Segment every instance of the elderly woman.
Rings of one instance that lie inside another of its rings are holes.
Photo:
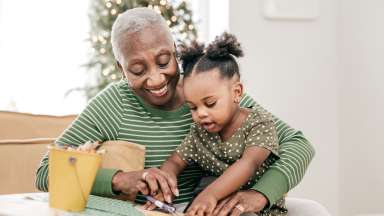
[[[55,142],[59,145],[81,145],[88,141],[125,140],[146,146],[145,170],[132,172],[124,172],[112,169],[99,169],[92,192],[97,195],[112,196],[119,193],[130,194],[137,192],[137,185],[145,180],[151,190],[147,193],[156,192],[160,187],[166,200],[170,199],[172,195],[180,193],[173,203],[187,203],[193,198],[195,189],[204,173],[196,166],[191,166],[182,173],[177,180],[173,177],[157,168],[161,165],[180,143],[189,131],[192,120],[190,110],[186,105],[182,94],[183,80],[179,70],[174,42],[168,26],[164,19],[152,10],[145,8],[135,8],[120,14],[113,25],[111,43],[118,68],[124,75],[124,79],[109,86],[90,101],[86,108]],[[279,119],[275,119],[280,147],[280,159],[275,162],[251,190],[237,192],[220,203],[218,207],[221,214],[226,215],[231,211],[238,214],[246,212],[258,212],[270,206],[297,184],[302,178],[306,169],[314,154],[314,150],[300,132],[291,128]],[[46,155],[42,160],[37,172],[36,186],[39,190],[48,191],[48,159]],[[251,107],[260,106],[250,97],[246,95],[242,98],[240,105],[244,107]],[[143,196],[138,195],[137,201],[144,202]],[[147,174],[143,180],[143,173]]]

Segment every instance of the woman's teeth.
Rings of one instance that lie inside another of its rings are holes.
[[[167,85],[166,85],[160,89],[156,90],[149,90],[151,93],[157,96],[162,96],[167,93]]]

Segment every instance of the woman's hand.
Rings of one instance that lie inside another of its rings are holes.
[[[112,182],[113,190],[121,192],[128,195],[135,194],[139,191],[145,195],[155,196],[160,190],[163,194],[167,202],[172,202],[172,194],[178,196],[177,182],[176,177],[172,177],[172,176],[157,168],[150,168],[143,170],[139,171],[125,172],[119,172],[113,177]]]
[[[211,193],[202,191],[195,199],[194,199],[191,205],[187,210],[186,215],[189,216],[193,216],[198,215],[196,216],[212,215],[213,211],[215,208],[217,204],[217,198]]]
[[[237,192],[220,201],[213,213],[213,215],[218,216],[225,216],[229,215],[234,216],[238,216],[244,213],[257,213],[261,211],[268,203],[267,198],[262,194],[254,190],[247,190],[238,192]]]
[[[129,172],[119,172],[114,175],[112,179],[112,185],[113,191],[121,192],[122,194],[127,195],[128,195],[128,197],[134,198],[139,190],[136,186],[141,179],[142,171],[133,171]]]
[[[164,199],[167,203],[172,203],[172,198],[179,195],[177,187],[177,180],[176,176],[174,176],[157,168],[149,168],[142,172],[141,180],[138,182],[136,186],[141,193],[145,195],[150,195],[154,197],[161,192]]]

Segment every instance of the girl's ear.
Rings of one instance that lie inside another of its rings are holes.
[[[240,101],[243,95],[243,84],[239,81],[238,81],[233,84],[234,101],[236,103],[240,103]]]

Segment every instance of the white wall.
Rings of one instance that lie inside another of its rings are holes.
[[[382,136],[384,131],[384,15],[384,0],[341,0],[341,12],[340,29],[341,33],[339,38],[342,57],[342,72],[340,76],[341,89],[340,102],[340,113],[341,143],[340,147],[341,177],[340,182],[341,208],[343,215],[354,215],[364,213],[384,213],[384,144]]]
[[[317,153],[302,183],[289,194],[292,196],[310,198],[318,201],[325,205],[333,215],[338,215],[338,203],[339,199],[338,186],[339,179],[338,110],[338,85],[337,80],[338,64],[337,35],[338,1],[330,0],[321,0],[319,10],[320,17],[311,21],[305,21],[267,20],[263,18],[261,1],[247,0],[249,1],[230,1],[229,13],[230,19],[230,31],[236,34],[242,43],[245,50],[245,57],[241,62],[241,68],[247,91],[257,100],[275,114],[294,127],[302,130],[315,147]]]
[[[384,39],[384,1],[380,0],[321,0],[319,17],[313,21],[265,20],[262,14],[262,1],[250,1],[230,1],[229,13],[230,17],[230,31],[237,34],[245,49],[245,57],[241,62],[243,77],[248,91],[271,111],[296,128],[302,129],[315,147],[317,154],[301,184],[290,193],[291,196],[304,197],[317,200],[327,207],[333,215],[361,215],[371,213],[384,215],[383,197],[384,193],[384,146],[381,136],[384,131]]]

